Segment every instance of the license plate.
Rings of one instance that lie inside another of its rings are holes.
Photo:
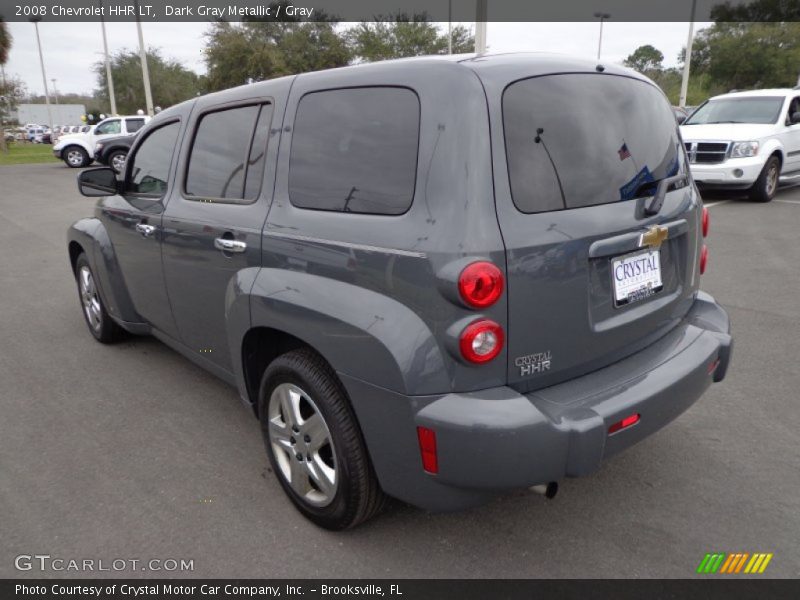
[[[611,268],[614,294],[615,306],[622,306],[645,299],[659,292],[663,287],[661,272],[660,250],[652,249],[647,251],[623,256],[612,260]]]

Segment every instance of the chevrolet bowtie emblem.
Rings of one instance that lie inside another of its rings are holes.
[[[666,227],[656,226],[652,226],[648,231],[640,235],[639,240],[639,247],[649,246],[657,249],[668,237],[668,230]]]

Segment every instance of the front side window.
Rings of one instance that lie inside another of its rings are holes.
[[[97,126],[95,129],[95,135],[106,134],[117,134],[121,133],[121,124],[120,120],[116,119],[116,120],[105,121]]]
[[[710,100],[696,110],[683,125],[746,123],[755,124],[773,124],[777,122],[785,97],[776,97],[764,96],[762,97],[745,97],[725,98]]]
[[[294,206],[308,209],[390,215],[406,213],[412,202],[415,187],[419,136],[420,105],[416,94],[408,88],[374,87],[343,89],[310,93],[303,97],[298,105],[290,154],[289,197]]]
[[[125,188],[128,193],[162,197],[167,190],[169,171],[180,127],[179,122],[172,122],[149,133],[139,146],[133,156],[127,159],[130,164],[129,173]]]
[[[273,106],[266,104],[244,106],[207,113],[199,121],[190,155],[185,184],[185,194],[191,199],[206,199],[231,202],[254,201],[259,194],[264,170],[265,152]]]
[[[651,194],[659,180],[676,174],[681,167],[682,153],[678,137],[676,121],[669,104],[661,92],[653,85],[628,77],[600,74],[564,74],[531,78],[513,83],[506,88],[502,101],[508,172],[513,202],[524,214],[590,206],[631,199]]]

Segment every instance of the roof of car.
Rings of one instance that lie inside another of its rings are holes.
[[[800,93],[800,91],[787,88],[774,88],[772,89],[765,89],[741,91],[737,91],[719,95],[712,98],[712,99],[725,98],[771,96],[785,96]]]

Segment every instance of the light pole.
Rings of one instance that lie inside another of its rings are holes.
[[[138,0],[135,2],[136,10],[136,21],[138,36],[140,55],[144,86],[147,113],[150,117],[154,115],[153,103],[151,91],[149,73],[146,56],[146,50],[144,44],[140,18],[139,17],[139,9]]]
[[[452,0],[448,0],[448,55],[452,55]]]
[[[691,11],[688,36],[685,57],[685,61],[682,78],[679,100],[679,105],[681,108],[685,107],[688,90],[688,86],[692,48],[693,44],[693,34],[696,5],[696,0],[693,0]]]
[[[38,18],[29,19],[34,25],[40,61],[40,64],[43,82],[48,116],[48,124],[51,129],[53,125],[52,116],[49,98],[49,93],[47,83],[46,73],[43,60],[43,56],[38,27],[38,22],[42,19]]]
[[[475,43],[475,52],[478,54],[482,54],[486,52],[487,32],[487,17],[488,11],[487,0],[477,0],[476,5],[476,20]]]
[[[104,60],[106,72],[108,92],[109,92],[111,114],[116,115],[117,113],[114,87],[108,50],[105,23],[102,13],[102,0],[99,1],[101,9],[101,17],[100,17],[102,33],[104,53]]]
[[[55,78],[51,78],[51,81],[53,85],[53,90],[54,100],[57,107],[59,105],[58,94],[56,86],[56,83],[57,79]]]
[[[610,13],[599,12],[595,12],[594,17],[599,19],[600,28],[599,29],[599,36],[597,56],[597,60],[599,61],[601,56],[602,41],[603,31],[603,22],[611,17]]]

